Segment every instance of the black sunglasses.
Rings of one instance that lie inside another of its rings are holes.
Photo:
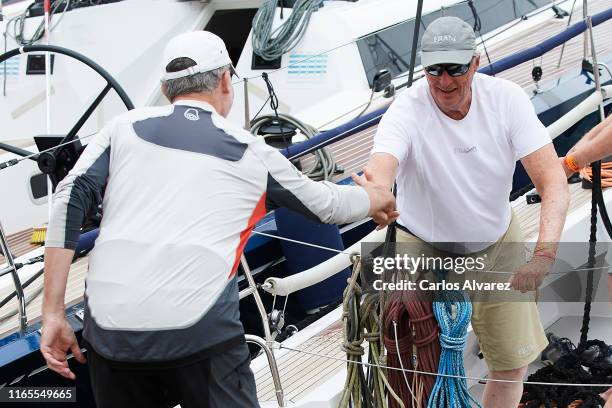
[[[441,76],[445,71],[452,77],[456,77],[465,75],[468,71],[471,65],[471,61],[466,64],[437,64],[425,67],[424,70],[429,74],[433,76]]]

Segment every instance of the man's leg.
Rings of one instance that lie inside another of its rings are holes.
[[[502,382],[488,381],[485,387],[483,398],[483,404],[484,408],[516,408],[519,404],[523,391],[523,383],[506,383]],[[490,371],[488,378],[499,380],[503,380],[522,381],[527,371],[527,365],[518,369],[502,371]]]
[[[498,380],[523,381],[526,374],[528,364],[537,359],[548,343],[540,319],[534,293],[507,292],[503,291],[487,291],[473,294],[473,304],[472,325],[489,370],[488,378]],[[513,271],[526,262],[523,237],[517,218],[513,216],[506,234],[496,243],[486,250],[488,261],[487,270],[498,271]],[[523,392],[523,384],[492,381],[488,381],[483,395],[483,407],[488,408],[517,408]],[[480,278],[487,282],[507,282],[509,274],[484,274],[475,274],[475,279]]]
[[[186,364],[169,371],[164,380],[171,392],[178,400],[182,408],[254,408],[259,407],[254,376],[250,368],[250,356],[248,346],[244,343],[225,351],[218,353],[204,360],[196,361],[191,364]]]
[[[131,363],[119,363],[105,359],[94,351],[89,345],[87,355],[91,384],[97,408],[147,408],[164,407],[165,397],[156,372],[152,370],[131,369]]]
[[[489,379],[522,381],[526,373],[528,364],[537,359],[541,352],[546,346],[548,342],[543,331],[535,303],[531,302],[477,302],[473,304],[472,326],[478,338],[480,346],[489,370]],[[483,404],[485,408],[516,408],[522,395],[523,384],[488,381],[483,398]]]

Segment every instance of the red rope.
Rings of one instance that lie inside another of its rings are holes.
[[[384,341],[387,352],[387,365],[391,367],[420,370],[430,372],[437,372],[440,354],[440,347],[438,339],[438,327],[433,312],[431,293],[416,291],[391,292],[384,320]],[[405,408],[425,408],[430,394],[434,386],[437,377],[410,373],[405,373],[412,390],[411,394],[406,382],[403,372],[395,370],[388,370],[387,375],[391,386],[404,403]],[[388,399],[390,408],[399,408],[399,404],[390,395]],[[393,322],[397,323],[397,345],[395,339],[394,326]],[[413,350],[416,349],[416,365],[413,359]],[[414,398],[421,401],[415,404]],[[396,353],[399,347],[400,356]]]

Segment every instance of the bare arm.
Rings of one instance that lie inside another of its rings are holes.
[[[397,168],[399,164],[397,159],[393,155],[386,153],[376,153],[371,156],[366,167],[371,177],[371,181],[376,184],[382,185],[390,189],[392,188],[396,177]]]
[[[530,261],[516,270],[509,280],[512,288],[525,292],[536,290],[540,286],[552,267],[566,216],[569,200],[569,192],[565,176],[552,144],[550,143],[527,155],[521,160],[528,174],[533,182],[541,197],[539,233],[534,255]]]
[[[74,379],[76,375],[69,369],[66,351],[71,350],[77,361],[84,363],[85,359],[81,352],[73,331],[64,314],[64,301],[67,279],[70,267],[80,235],[80,228],[85,215],[94,210],[101,201],[101,191],[107,180],[110,160],[110,140],[108,130],[105,128],[90,142],[70,173],[60,183],[55,192],[53,209],[47,233],[45,257],[44,291],[42,316],[43,324],[40,350],[50,369],[69,379]]]
[[[338,224],[359,221],[370,215],[378,225],[387,225],[396,219],[395,206],[395,199],[389,190],[372,182],[367,176],[352,175],[353,179],[359,187],[335,184],[327,181],[318,182],[311,180],[295,168],[279,151],[268,146],[263,141],[259,140],[250,146],[268,172],[266,191],[266,210],[272,210],[279,207],[286,207],[318,222]]]
[[[46,248],[45,255],[44,289],[42,315],[43,324],[40,350],[50,369],[69,379],[75,379],[75,374],[69,369],[66,352],[69,348],[77,360],[82,363],[86,361],[81,351],[73,331],[65,317],[64,306],[64,301],[67,279],[70,267],[74,254],[74,250],[59,248]]]
[[[53,319],[60,318],[64,319],[64,300],[68,274],[75,251],[73,250],[61,248],[45,248],[44,288],[43,303],[43,323],[46,318]]]
[[[612,114],[606,119],[586,134],[568,153],[573,155],[574,159],[579,167],[584,167],[593,162],[612,154]]]
[[[542,199],[540,213],[540,224],[537,248],[542,247],[555,251],[563,228],[569,203],[569,192],[566,180],[552,144],[548,144],[523,158],[521,162],[534,184]]]

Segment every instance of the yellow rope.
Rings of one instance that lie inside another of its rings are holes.
[[[360,408],[369,402],[372,406],[386,408],[388,407],[386,392],[403,408],[404,404],[389,384],[384,368],[377,366],[382,366],[382,317],[376,312],[384,308],[379,307],[384,300],[384,296],[368,294],[364,295],[357,281],[361,274],[361,262],[360,257],[354,255],[353,264],[353,271],[343,295],[343,343],[342,347],[347,355],[347,375],[342,395],[337,408],[346,408],[350,406]],[[365,377],[362,367],[362,357],[365,353],[364,346],[364,341],[368,342],[369,355],[375,366],[371,368],[369,381]],[[366,400],[364,400],[363,390],[367,390]]]

